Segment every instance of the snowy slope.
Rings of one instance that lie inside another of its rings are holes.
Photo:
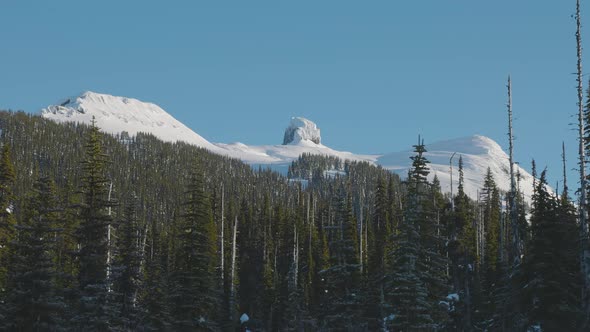
[[[228,155],[241,159],[246,162],[252,164],[273,164],[278,165],[289,164],[294,160],[304,153],[308,153],[320,155],[335,156],[342,159],[375,162],[378,156],[372,155],[361,155],[343,151],[338,151],[321,144],[321,139],[320,130],[315,123],[307,119],[299,117],[293,117],[285,131],[284,137],[282,145],[249,146],[242,143],[225,144],[221,143],[216,143],[216,145],[226,150]]]
[[[43,117],[59,122],[71,121],[76,122],[89,123],[94,115],[99,128],[108,133],[118,133],[126,130],[132,136],[139,132],[148,132],[165,141],[181,141],[201,147],[216,153],[240,159],[249,164],[266,165],[284,168],[304,153],[333,156],[348,160],[365,161],[380,165],[405,177],[410,166],[413,153],[411,149],[382,155],[366,155],[334,150],[322,144],[320,130],[316,124],[306,118],[292,118],[284,133],[283,144],[275,145],[252,146],[241,143],[211,143],[175,119],[155,104],[142,102],[131,98],[119,97],[91,92],[86,92],[79,96],[69,99],[58,105],[51,105],[41,111]],[[508,173],[509,167],[508,156],[497,143],[489,138],[478,135],[426,144],[427,151],[426,156],[430,162],[430,180],[437,174],[444,192],[450,192],[449,158],[455,153],[453,172],[454,193],[457,189],[458,171],[457,165],[460,154],[464,162],[465,190],[470,197],[476,198],[489,166],[499,187],[507,192],[510,186]],[[532,177],[528,172],[516,166],[521,175],[520,187],[529,201],[532,191]]]
[[[441,183],[442,190],[450,193],[450,159],[453,153],[457,153],[453,159],[453,192],[457,193],[458,175],[458,162],[460,155],[463,159],[465,186],[465,192],[474,199],[483,185],[483,180],[489,166],[498,188],[508,192],[510,188],[509,171],[509,157],[496,142],[485,136],[474,135],[467,137],[426,144],[427,151],[425,155],[430,162],[430,168],[431,172],[429,177],[430,181],[436,174]],[[410,157],[415,154],[410,150],[397,152],[384,155],[378,158],[377,163],[405,177],[411,163]],[[515,164],[515,173],[520,173],[520,188],[529,202],[532,194],[533,178],[529,173]]]
[[[208,149],[214,152],[218,152],[219,148],[215,146],[174,118],[157,105],[140,101],[132,98],[119,97],[87,91],[76,97],[69,98],[57,105],[51,105],[41,111],[41,116],[58,122],[71,122],[90,123],[94,116],[97,124],[100,129],[108,133],[114,134],[126,131],[132,136],[140,132],[151,133],[160,139],[169,142],[182,141]]]
[[[249,164],[289,164],[303,154],[308,153],[320,155],[333,156],[343,159],[373,162],[377,160],[378,156],[374,155],[362,155],[344,151],[340,151],[334,150],[326,146],[308,141],[303,141],[296,144],[290,145],[273,145],[249,146],[242,143],[234,143],[230,144],[216,143],[217,146],[224,149],[226,154],[240,159]]]
[[[216,153],[240,159],[251,164],[289,164],[303,153],[310,153],[337,156],[343,159],[365,160],[374,161],[377,156],[370,156],[356,155],[349,152],[335,151],[319,143],[321,139],[319,129],[312,121],[302,118],[293,118],[285,132],[290,139],[287,145],[248,146],[242,143],[224,144],[214,144],[208,141],[174,118],[156,104],[143,102],[133,98],[121,97],[87,91],[76,97],[68,98],[63,102],[56,105],[51,105],[41,110],[42,117],[58,122],[77,122],[89,124],[94,116],[97,125],[102,131],[113,134],[125,131],[133,136],[140,132],[150,133],[162,140],[172,142],[181,141],[204,148]]]

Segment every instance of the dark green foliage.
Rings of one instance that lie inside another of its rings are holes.
[[[174,324],[174,329],[179,330],[197,329],[204,330],[216,330],[218,326],[217,319],[220,295],[218,287],[216,269],[218,261],[217,256],[217,241],[216,228],[213,220],[210,202],[204,190],[204,178],[202,168],[197,164],[192,171],[186,188],[183,215],[177,223],[175,231],[175,239],[174,270],[171,274],[169,299],[171,306],[171,312]]]
[[[464,191],[464,181],[463,164],[462,155],[459,158],[459,171],[458,190],[457,195],[453,198],[455,207],[453,215],[454,218],[452,239],[449,250],[453,280],[453,291],[458,294],[461,301],[456,309],[459,313],[455,317],[455,326],[465,330],[469,330],[473,328],[474,322],[473,316],[475,311],[475,290],[476,282],[475,267],[478,262],[477,252],[476,229],[473,206],[472,202]]]
[[[357,319],[361,314],[359,288],[360,274],[357,226],[356,220],[352,213],[352,204],[351,197],[346,195],[342,189],[337,207],[334,225],[329,226],[329,242],[330,260],[329,267],[320,272],[325,285],[326,301],[331,304],[325,307],[325,312],[322,318],[323,326],[343,330],[358,330],[363,326]]]
[[[490,169],[488,168],[484,182],[484,188],[482,189],[481,202],[483,206],[483,220],[485,232],[484,253],[480,271],[483,272],[482,277],[482,303],[480,311],[484,321],[489,321],[486,317],[492,317],[497,310],[501,310],[503,305],[497,306],[493,297],[501,281],[502,272],[501,268],[500,241],[501,206],[499,190],[496,185]]]
[[[141,306],[140,319],[139,325],[149,331],[156,331],[169,330],[171,323],[170,311],[167,300],[168,282],[166,276],[166,263],[168,259],[168,252],[165,246],[165,236],[162,235],[158,225],[154,221],[149,229],[146,252],[144,275],[145,281],[139,297],[139,302]]]
[[[14,209],[14,204],[13,187],[15,179],[15,173],[11,157],[9,144],[4,144],[2,148],[2,153],[0,157],[0,298],[6,290],[6,279],[9,265],[10,249],[9,245],[14,238],[15,232],[15,219],[12,213]]]
[[[546,187],[545,171],[543,171],[537,185],[535,194],[531,219],[532,231],[532,237],[525,264],[526,277],[525,294],[527,302],[529,325],[539,324],[543,331],[550,331],[577,330],[580,316],[580,293],[581,277],[579,273],[576,221],[573,207],[566,196],[561,201],[550,195]]]
[[[123,217],[120,223],[118,232],[119,236],[116,255],[114,262],[112,281],[112,289],[117,298],[116,303],[120,310],[119,322],[124,328],[133,330],[137,329],[138,316],[139,312],[138,303],[137,299],[141,284],[141,278],[140,269],[144,244],[142,236],[143,234],[139,227],[136,214],[137,206],[136,197],[132,193],[126,202]]]
[[[484,214],[485,236],[485,258],[484,260],[488,275],[492,275],[496,273],[500,257],[500,249],[499,244],[500,230],[501,206],[499,190],[496,185],[490,169],[488,169],[484,182],[482,201],[484,208],[483,216]]]
[[[8,275],[7,286],[8,292],[6,302],[4,328],[8,330],[23,331],[51,331],[61,329],[64,325],[62,315],[65,310],[65,306],[60,289],[56,284],[57,278],[55,261],[54,260],[56,239],[60,236],[61,230],[55,227],[59,222],[58,202],[53,183],[50,179],[45,177],[38,180],[35,184],[34,192],[26,204],[26,214],[22,222],[17,227],[18,235],[12,244],[11,267]]]
[[[502,195],[488,171],[479,206],[465,194],[462,175],[456,197],[441,193],[436,175],[430,184],[426,178],[429,174],[424,145],[419,142],[408,181],[403,184],[397,175],[364,162],[343,161],[332,157],[303,155],[290,166],[290,179],[268,169],[253,170],[249,165],[182,143],[165,143],[142,133],[133,138],[101,135],[97,128],[73,124],[58,124],[22,113],[0,112],[1,137],[4,148],[0,168],[0,205],[1,237],[11,245],[1,248],[13,258],[14,264],[2,264],[16,287],[0,300],[1,321],[7,324],[24,324],[36,321],[26,318],[34,307],[43,324],[70,330],[234,330],[242,313],[249,314],[253,330],[357,331],[387,328],[391,330],[520,330],[545,318],[545,327],[561,318],[573,321],[567,328],[574,329],[579,306],[575,275],[560,275],[559,284],[572,283],[563,293],[540,291],[534,306],[532,293],[521,290],[556,279],[556,274],[538,261],[548,253],[538,251],[538,231],[533,227],[533,237],[528,242],[522,194],[519,211],[526,266],[513,266],[502,260],[505,251],[501,226],[506,214],[500,203]],[[560,225],[552,233],[552,254],[562,258],[550,261],[561,271],[575,271],[577,255],[569,255],[576,242],[569,237],[576,220],[571,203],[563,197],[539,215]],[[55,179],[55,198],[45,202],[52,208],[52,238],[31,236],[37,210],[30,188],[41,188],[32,175],[41,173]],[[237,255],[235,278],[231,280],[232,237],[237,217]],[[38,261],[30,261],[30,243],[46,248]],[[537,305],[553,295],[563,300],[558,308]],[[482,222],[485,229],[484,254],[476,241]],[[43,280],[41,288],[24,287],[28,280]],[[34,299],[55,305],[29,306]],[[224,236],[220,236],[223,204]],[[458,293],[459,300],[447,297],[448,293]],[[220,243],[224,243],[224,257],[220,257]],[[22,273],[33,268],[38,274]],[[108,242],[109,223],[112,237]]]
[[[365,309],[370,329],[378,329],[382,324],[383,317],[385,317],[388,305],[385,302],[385,280],[387,268],[391,264],[386,264],[390,258],[388,256],[392,249],[391,246],[393,233],[390,210],[392,204],[391,199],[388,195],[387,185],[384,178],[379,178],[375,193],[375,203],[371,223],[367,225],[371,238],[371,243],[379,244],[369,247],[367,270],[367,286],[365,292],[367,305]]]
[[[108,209],[114,205],[109,199],[110,182],[106,177],[107,156],[103,152],[102,145],[100,141],[101,137],[97,127],[93,125],[89,131],[85,147],[85,156],[82,162],[82,180],[81,185],[82,201],[79,207],[80,226],[77,231],[77,236],[80,249],[78,253],[79,261],[78,283],[80,292],[79,299],[78,312],[74,319],[74,324],[81,329],[98,330],[106,330],[112,328],[113,321],[118,314],[113,306],[108,303],[109,287],[107,257],[109,248],[108,239],[109,226],[113,221]]]
[[[423,154],[426,150],[423,143],[419,141],[419,144],[414,146],[416,154],[411,158],[413,162],[408,178],[408,194],[404,218],[398,234],[395,238],[395,248],[392,254],[392,270],[387,287],[387,296],[391,303],[393,316],[387,315],[389,328],[395,330],[433,330],[437,325],[432,316],[433,305],[430,300],[430,295],[425,282],[429,277],[426,256],[427,250],[424,246],[424,242],[419,227],[426,225],[428,217],[428,211],[424,209],[426,205],[428,185],[427,177],[429,170],[427,165],[428,161]]]

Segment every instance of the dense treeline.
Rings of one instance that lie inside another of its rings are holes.
[[[489,170],[477,199],[468,198],[463,189],[462,160],[459,164],[458,193],[453,197],[442,193],[438,179],[429,182],[425,145],[418,141],[408,177],[402,182],[398,176],[368,163],[344,161],[329,157],[305,155],[291,165],[288,176],[258,168],[181,143],[164,143],[147,134],[110,136],[101,134],[95,126],[55,123],[24,113],[1,112],[0,199],[0,321],[4,330],[27,331],[235,330],[245,312],[251,319],[247,323],[254,331],[439,331],[470,331],[577,330],[583,325],[578,232],[575,209],[565,189],[559,197],[548,190],[544,170],[535,183],[532,206],[528,212],[521,195],[515,195],[517,228],[512,227],[508,204],[511,193],[500,192]]]

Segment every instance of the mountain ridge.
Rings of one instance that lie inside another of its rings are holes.
[[[364,161],[381,166],[403,176],[407,175],[413,153],[412,149],[378,155],[372,154],[359,154],[331,149],[321,143],[320,129],[313,121],[299,117],[293,117],[285,131],[283,144],[252,146],[241,143],[212,143],[180,122],[154,103],[148,103],[132,98],[115,96],[87,91],[76,97],[69,98],[58,104],[49,106],[41,110],[42,117],[58,122],[75,122],[90,123],[94,117],[97,125],[105,132],[114,134],[126,131],[132,136],[140,132],[147,132],[165,141],[181,141],[201,147],[216,153],[240,159],[249,164],[277,166],[287,165],[304,153],[332,156],[347,160]],[[450,162],[451,156],[455,153],[453,172],[453,187],[456,193],[458,175],[457,161],[461,155],[464,163],[465,191],[471,197],[476,199],[483,184],[484,176],[489,166],[500,189],[509,191],[508,165],[508,157],[499,144],[490,138],[478,135],[450,139],[426,144],[426,157],[430,162],[430,180],[436,175],[441,183],[442,191],[451,192]],[[527,201],[531,199],[533,179],[527,171],[516,164],[516,169],[520,174],[521,189]]]

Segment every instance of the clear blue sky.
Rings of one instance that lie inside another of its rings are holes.
[[[574,165],[576,142],[572,125],[576,111],[575,75],[574,0],[544,1],[533,0],[455,1],[145,1],[4,1],[0,9],[0,108],[21,109],[33,112],[64,97],[87,90],[153,101],[210,141],[255,144],[281,144],[283,132],[291,116],[304,116],[316,122],[322,130],[323,142],[332,148],[362,153],[382,153],[410,148],[419,133],[428,141],[478,134],[489,136],[506,148],[506,77],[511,73],[513,84],[517,160],[529,168],[531,158],[537,158],[539,167],[548,166],[553,184],[559,177],[561,140],[566,141],[571,169]],[[590,1],[582,1],[586,11],[585,27],[590,27]],[[584,28],[585,46],[590,42],[590,30]]]

